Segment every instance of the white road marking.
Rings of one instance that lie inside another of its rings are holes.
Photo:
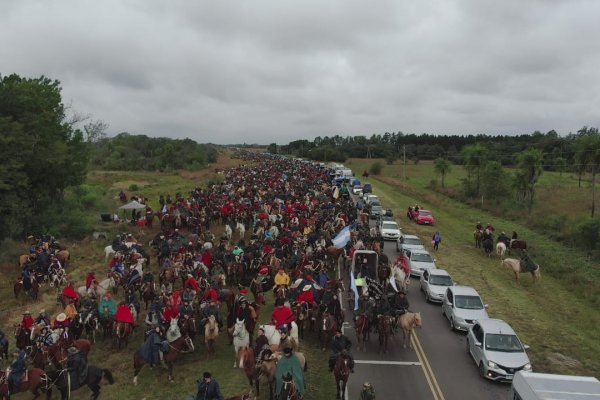
[[[355,364],[360,364],[381,365],[402,365],[417,366],[421,366],[422,364],[420,362],[416,361],[396,361],[374,360],[356,360],[355,358]]]

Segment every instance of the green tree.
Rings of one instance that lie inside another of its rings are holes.
[[[529,149],[517,154],[518,170],[515,176],[515,187],[517,190],[517,195],[518,199],[526,203],[529,209],[532,207],[535,193],[535,187],[543,170],[542,165],[542,160],[543,158],[542,151],[538,149]]]
[[[434,161],[434,168],[436,172],[440,175],[441,181],[441,186],[444,187],[444,182],[446,174],[450,172],[451,170],[451,164],[448,160],[440,158],[439,158]]]
[[[488,161],[481,171],[481,195],[488,199],[499,199],[507,197],[507,193],[510,192],[509,176],[504,168],[503,168],[501,163],[497,161]]]
[[[472,194],[478,197],[481,193],[481,173],[488,160],[488,149],[479,143],[478,143],[473,145],[467,146],[464,148],[462,153],[464,166],[468,174],[467,180],[470,188],[474,179],[474,190]]]
[[[592,198],[591,214],[592,218],[595,216],[595,206],[596,194],[595,183],[599,165],[600,163],[600,135],[597,128],[590,128],[586,135],[579,137],[577,145],[577,153],[576,158],[581,164],[586,166],[587,170],[591,172]]]
[[[271,143],[267,148],[267,152],[271,153],[272,154],[277,154],[277,144],[275,143]]]
[[[61,95],[60,83],[44,77],[29,80],[15,74],[0,78],[0,154],[3,164],[0,168],[0,215],[0,238],[7,236],[17,237],[27,232],[39,232],[49,229],[49,216],[46,211],[52,209],[62,211],[65,189],[70,186],[78,185],[84,181],[87,169],[89,149],[84,141],[82,132],[73,128],[67,121]]]

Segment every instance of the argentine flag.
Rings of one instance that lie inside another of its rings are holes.
[[[354,305],[354,310],[357,310],[359,307],[358,302],[359,300],[359,296],[357,287],[353,271],[350,271],[350,283],[351,289],[354,293],[354,300],[355,304]]]
[[[351,237],[350,232],[350,227],[348,226],[344,228],[343,228],[338,234],[332,241],[335,247],[339,249],[344,247],[350,240]]]

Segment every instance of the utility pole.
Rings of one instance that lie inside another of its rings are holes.
[[[406,158],[405,143],[403,146],[403,178],[405,182],[406,180]]]

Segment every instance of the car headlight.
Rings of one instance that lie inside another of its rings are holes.
[[[523,368],[524,371],[532,371],[532,367],[530,363],[526,364],[525,365]]]
[[[488,361],[488,368],[496,369],[497,368],[497,364],[492,361]]]

